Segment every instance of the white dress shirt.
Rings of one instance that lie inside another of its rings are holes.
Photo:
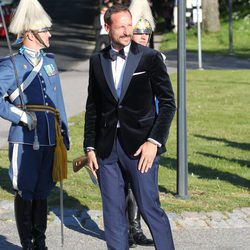
[[[130,44],[125,47],[124,48],[124,53],[126,57],[126,59],[124,59],[119,56],[118,55],[116,60],[111,62],[112,72],[114,83],[118,98],[120,98],[122,87],[123,78],[126,65],[128,53],[129,53],[130,45]],[[118,52],[117,50],[113,48],[112,43],[111,45],[111,49],[117,52]],[[119,120],[116,127],[119,128],[120,126]]]
[[[124,47],[124,53],[126,57],[126,59],[124,59],[119,56],[118,55],[116,60],[111,62],[112,72],[114,82],[116,91],[117,92],[117,96],[120,97],[122,88],[123,77],[125,68],[126,66],[127,58],[129,51],[130,47],[130,43],[128,46]],[[111,43],[111,47],[113,51],[119,52],[113,48],[112,44]]]

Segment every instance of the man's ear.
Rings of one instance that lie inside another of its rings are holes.
[[[31,41],[34,41],[35,40],[35,36],[34,36],[33,32],[29,31],[26,33],[26,37]]]
[[[110,27],[106,22],[104,25],[105,29],[109,34],[110,31]]]

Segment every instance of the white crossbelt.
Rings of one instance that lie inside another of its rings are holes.
[[[41,58],[40,62],[35,66],[29,75],[21,85],[20,83],[20,86],[14,91],[12,93],[9,97],[9,98],[11,101],[12,102],[29,86],[36,76],[37,74],[40,70],[43,64],[43,58]]]

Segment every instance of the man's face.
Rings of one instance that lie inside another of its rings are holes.
[[[130,13],[126,11],[125,11],[117,13],[113,14],[112,13],[111,20],[112,21],[111,25],[105,24],[106,29],[109,34],[112,44],[115,49],[119,50],[130,44],[132,36],[132,19]]]
[[[34,50],[38,51],[41,49],[49,47],[50,45],[49,38],[50,40],[51,35],[49,31],[47,31],[35,33],[31,31],[27,31],[29,32],[26,32],[24,37],[23,44],[27,47]],[[38,34],[41,40],[42,40],[44,44],[41,44],[43,43],[39,41],[39,37],[38,39],[37,36]]]
[[[46,32],[40,32],[38,33],[40,37],[46,46],[48,48],[50,45],[49,38],[50,40],[51,34],[49,31],[44,31]],[[37,40],[38,45],[39,43],[42,48],[45,47],[38,41]]]
[[[133,41],[136,41],[134,42],[138,43],[144,46],[147,46],[149,42],[149,36],[150,38],[149,34],[141,33],[136,33],[138,34],[133,34],[133,39],[132,37]]]

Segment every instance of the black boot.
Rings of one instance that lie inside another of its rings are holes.
[[[137,247],[137,245],[134,240],[132,235],[129,233],[128,234],[128,238],[129,236],[128,240],[129,248],[133,248]]]
[[[138,232],[134,234],[133,233],[133,238],[135,242],[137,245],[146,246],[154,246],[154,241],[152,239],[148,239],[144,234],[143,232]]]
[[[35,200],[33,201],[32,218],[32,234],[33,238],[34,250],[46,250],[47,248],[45,243],[45,239],[46,239],[45,233],[47,226],[47,201],[46,199],[44,200]]]
[[[22,247],[23,250],[31,250],[33,249],[32,238],[32,232],[31,234],[32,228],[32,200],[25,200],[17,193],[15,196],[14,206],[15,208],[15,216],[17,228],[19,235]]]
[[[147,238],[144,234],[141,227],[140,218],[141,220],[140,212],[137,205],[135,198],[132,191],[130,187],[128,188],[127,201],[127,209],[129,225],[129,232],[132,237],[134,241],[137,245],[148,246],[154,246],[154,244],[153,240]]]
[[[129,226],[129,230],[132,235],[138,232],[142,232],[140,220],[140,212],[139,212],[137,204],[134,196],[132,191],[130,187],[128,188],[127,201],[127,211]]]

